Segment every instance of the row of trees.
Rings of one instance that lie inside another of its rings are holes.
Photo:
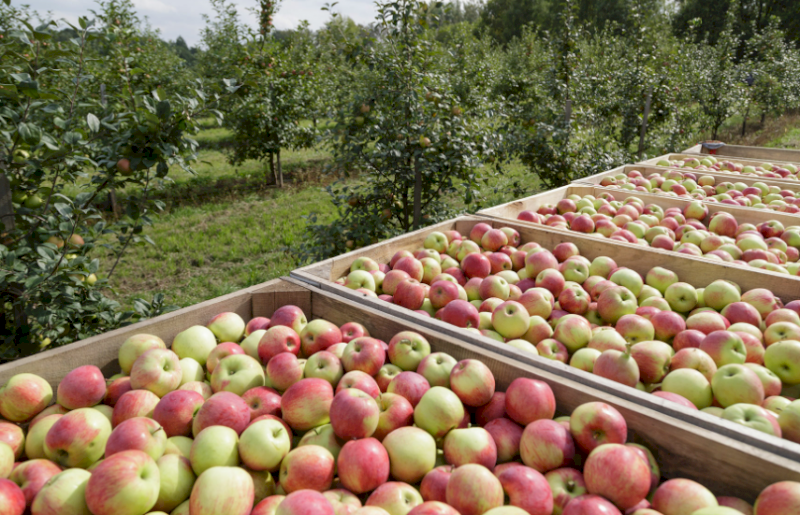
[[[263,161],[265,182],[282,187],[281,150],[325,146],[333,153],[329,171],[350,177],[327,187],[339,217],[327,224],[310,215],[305,246],[296,250],[299,260],[326,258],[451,216],[484,203],[479,185],[493,181],[511,161],[526,166],[532,179],[514,185],[518,196],[532,190],[538,181],[551,188],[636,158],[646,103],[651,105],[643,151],[662,154],[714,135],[732,115],[778,114],[799,104],[800,66],[797,49],[783,36],[781,18],[755,23],[743,34],[738,0],[732,0],[721,30],[706,38],[701,21],[692,21],[685,34],[676,36],[664,7],[654,0],[619,1],[621,16],[592,13],[591,2],[560,0],[532,4],[548,16],[546,23],[529,23],[509,38],[496,35],[487,20],[501,12],[496,1],[487,5],[390,0],[380,3],[375,23],[365,27],[334,14],[323,29],[312,32],[306,23],[291,31],[274,31],[275,0],[258,0],[256,27],[245,24],[235,6],[226,0],[211,0],[214,15],[207,16],[200,50],[161,41],[159,34],[137,18],[131,0],[100,1],[98,10],[75,26],[58,26],[4,3],[0,8],[0,163],[13,190],[12,212],[5,215],[0,248],[0,291],[5,339],[0,345],[0,361],[53,345],[67,343],[164,310],[162,297],[137,302],[137,311],[127,313],[102,293],[114,271],[96,282],[100,256],[118,262],[130,246],[149,242],[144,229],[163,206],[150,193],[167,183],[172,166],[188,167],[198,147],[193,138],[199,119],[212,117],[232,132],[228,155],[232,164],[251,159]],[[100,210],[99,199],[125,189],[121,216],[109,217]]]

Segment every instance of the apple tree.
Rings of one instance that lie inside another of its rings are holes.
[[[150,302],[138,301],[136,311],[126,311],[107,295],[115,265],[130,246],[151,242],[143,231],[162,205],[150,197],[153,189],[168,176],[171,166],[187,167],[197,148],[190,135],[197,130],[194,119],[207,113],[208,101],[214,99],[197,88],[192,94],[167,96],[161,89],[147,90],[131,81],[137,62],[136,56],[100,55],[94,52],[100,42],[114,39],[115,26],[96,26],[85,18],[67,29],[69,37],[58,40],[63,34],[53,22],[33,26],[28,10],[0,7],[0,18],[14,16],[0,43],[0,170],[0,195],[10,191],[11,203],[0,202],[4,209],[0,239],[0,328],[0,361],[31,354],[50,346],[66,344],[164,310],[162,295]],[[125,87],[106,90],[107,102],[101,102],[99,83],[92,73],[103,61],[114,67]],[[101,199],[112,188],[128,191],[119,218],[103,213]],[[101,275],[101,258],[107,258],[107,278]],[[117,44],[117,52],[130,52]]]
[[[232,130],[233,135],[228,157],[231,164],[239,164],[249,159],[268,160],[269,173],[265,174],[268,183],[270,175],[274,178],[275,185],[282,187],[284,182],[281,161],[281,149],[308,148],[315,143],[316,128],[308,122],[316,117],[315,109],[318,105],[317,94],[317,82],[313,68],[314,64],[309,54],[313,45],[306,37],[291,38],[285,44],[270,37],[275,4],[272,0],[261,0],[260,23],[258,32],[251,32],[242,42],[242,50],[239,61],[235,65],[234,76],[225,80],[232,96],[226,107],[226,126]],[[307,26],[302,24],[297,33],[307,36]]]
[[[454,216],[460,210],[451,206],[460,195],[468,206],[476,199],[482,161],[494,159],[497,135],[481,117],[489,113],[481,111],[482,102],[472,109],[462,105],[449,80],[448,70],[443,68],[441,53],[428,26],[428,4],[415,0],[398,0],[378,4],[377,25],[380,37],[347,44],[342,50],[353,57],[353,66],[358,66],[362,74],[361,80],[353,85],[352,99],[336,113],[330,140],[334,156],[334,168],[345,175],[360,174],[361,180],[354,182],[337,182],[327,188],[339,216],[332,224],[320,223],[315,214],[310,216],[306,246],[300,252],[302,258],[323,258]]]

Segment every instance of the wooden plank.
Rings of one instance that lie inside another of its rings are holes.
[[[591,260],[600,256],[612,257],[619,266],[626,266],[644,275],[653,267],[660,266],[676,271],[682,281],[692,284],[696,287],[704,287],[718,279],[725,279],[737,282],[744,291],[757,288],[768,288],[786,303],[800,298],[800,285],[797,278],[765,270],[731,264],[630,243],[615,241],[516,220],[508,220],[479,215],[462,217],[405,235],[328,260],[292,271],[290,276],[297,277],[306,282],[340,294],[352,294],[352,290],[332,283],[348,272],[350,265],[356,258],[364,256],[373,258],[380,263],[387,263],[398,250],[415,250],[421,246],[427,234],[433,231],[456,230],[462,234],[468,234],[472,227],[479,222],[488,223],[494,227],[511,227],[519,231],[523,242],[534,241],[549,249],[563,242],[573,242],[584,256]]]
[[[703,159],[707,154],[675,153],[670,153],[637,163],[645,165],[654,166],[662,159],[669,160],[681,160],[691,158]],[[746,159],[721,155],[713,155],[718,160],[728,160],[745,165],[760,166],[766,162],[766,160],[760,160]],[[765,179],[783,184],[783,183],[794,184],[800,184],[798,180],[767,177]],[[769,162],[773,164],[792,164],[800,167],[798,163],[774,160]],[[741,174],[729,174],[736,176],[741,176]],[[747,177],[759,177],[751,175]]]

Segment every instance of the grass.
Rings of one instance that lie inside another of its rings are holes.
[[[146,232],[157,244],[129,249],[111,281],[115,288],[112,296],[128,307],[136,297],[148,298],[159,291],[167,295],[168,303],[187,306],[287,274],[298,265],[289,250],[304,237],[305,221],[302,216],[316,211],[322,220],[332,219],[336,210],[321,187],[323,182],[333,180],[320,173],[331,155],[323,148],[284,152],[282,156],[288,185],[283,189],[264,188],[264,163],[249,161],[237,166],[229,165],[224,150],[231,133],[208,122],[197,138],[202,148],[195,176],[179,170],[169,174],[175,183],[167,184],[157,193],[167,204],[167,209]],[[742,126],[733,122],[723,130],[720,139],[735,144],[800,148],[800,116],[786,116],[776,120],[768,120],[763,128],[755,118],[748,123],[752,130],[744,139],[737,135]],[[519,163],[510,163],[481,187],[482,206],[496,205],[541,190],[541,183]],[[454,197],[454,206],[464,208],[462,200]],[[112,259],[104,259],[103,265],[110,269]]]

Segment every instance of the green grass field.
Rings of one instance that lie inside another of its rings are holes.
[[[168,208],[146,232],[157,244],[131,248],[124,256],[111,281],[114,288],[112,296],[128,307],[136,297],[150,298],[157,291],[166,294],[169,304],[187,306],[287,274],[298,265],[289,250],[304,237],[305,221],[301,216],[315,211],[323,218],[333,219],[335,209],[323,189],[321,180],[331,181],[320,173],[330,155],[324,148],[283,152],[284,172],[291,182],[283,189],[264,188],[264,163],[249,160],[240,166],[230,166],[223,151],[229,133],[223,128],[207,125],[197,138],[203,148],[193,176],[181,170],[170,174],[174,182],[158,193],[167,202]],[[519,182],[530,194],[539,189],[537,178],[527,173],[523,166],[512,164],[483,188],[484,205],[494,205],[514,199],[514,183]],[[737,143],[767,145],[795,148],[800,147],[799,119],[786,117],[755,132]],[[109,269],[113,260],[107,258],[104,263]]]

